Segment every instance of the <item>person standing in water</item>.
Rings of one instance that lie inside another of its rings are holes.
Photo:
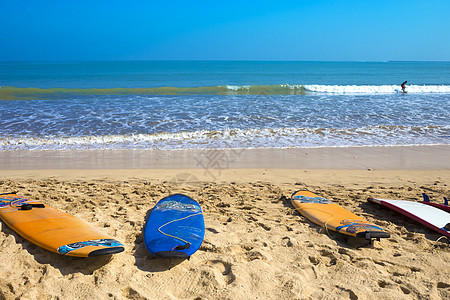
[[[403,93],[406,93],[406,85],[407,81],[404,81],[401,85],[401,86]]]

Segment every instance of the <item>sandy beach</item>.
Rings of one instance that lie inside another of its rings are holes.
[[[21,195],[38,200],[82,219],[121,241],[125,246],[125,252],[110,256],[84,259],[60,256],[42,249],[25,240],[1,222],[0,236],[0,299],[317,299],[450,299],[450,256],[449,241],[431,230],[396,213],[367,202],[368,196],[419,201],[424,191],[437,203],[450,196],[450,146],[411,147],[369,147],[337,148],[181,151],[0,151],[1,170],[0,185],[2,192],[16,191]],[[202,246],[189,260],[169,261],[152,257],[145,248],[142,233],[148,213],[160,199],[174,193],[185,193],[200,203],[204,212],[206,227],[206,235]],[[360,249],[361,241],[325,231],[291,209],[289,201],[291,193],[301,189],[309,190],[329,199],[389,231],[392,236]]]

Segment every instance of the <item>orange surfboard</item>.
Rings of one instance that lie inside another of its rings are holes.
[[[69,256],[83,257],[105,255],[118,253],[124,251],[124,247],[121,243],[87,223],[77,218],[59,210],[35,201],[19,196],[13,192],[8,194],[0,194],[0,217],[5,224],[24,238],[36,245],[50,251]]]
[[[327,199],[308,191],[295,191],[291,197],[291,202],[297,211],[314,223],[326,228],[327,229],[347,235],[360,238],[365,238],[368,242],[373,238],[386,238],[390,237],[390,234],[378,226],[369,222],[347,210]]]

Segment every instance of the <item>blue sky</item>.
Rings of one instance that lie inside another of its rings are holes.
[[[450,0],[392,0],[388,1],[348,0],[244,1],[165,1],[63,0],[0,0],[0,30],[1,36],[0,61],[66,60],[268,60],[363,61],[412,60],[427,60],[450,61]]]

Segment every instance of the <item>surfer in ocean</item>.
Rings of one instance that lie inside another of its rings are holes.
[[[406,85],[407,81],[405,81],[401,84],[401,88],[404,94],[405,92],[406,94]]]

